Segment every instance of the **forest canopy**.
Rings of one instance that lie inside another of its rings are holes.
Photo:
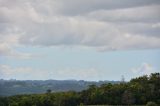
[[[0,106],[64,106],[91,105],[102,105],[106,104],[113,105],[136,105],[144,105],[148,103],[149,104],[160,104],[160,73],[153,73],[148,76],[146,75],[132,79],[128,82],[123,82],[116,84],[106,83],[108,84],[102,84],[101,86],[91,85],[90,85],[88,89],[78,92],[74,91],[62,92],[52,92],[51,89],[46,90],[46,94],[36,94],[22,95],[18,95],[7,97],[0,97]]]

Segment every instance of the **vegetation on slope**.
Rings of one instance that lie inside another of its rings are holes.
[[[119,104],[129,105],[136,104],[141,105],[149,103],[148,104],[148,105],[153,104],[160,104],[160,73],[153,73],[149,76],[143,76],[133,79],[129,82],[125,83],[124,82],[117,84],[103,84],[99,87],[95,85],[90,85],[89,88],[80,92],[69,91],[67,92],[61,92],[51,93],[51,90],[46,90],[48,91],[44,94],[39,94],[21,95],[6,97],[1,97],[0,100],[0,106],[76,106],[81,104],[82,105],[91,105],[89,104],[95,105],[99,104],[100,105],[108,104],[115,105]],[[148,101],[153,101],[151,102]]]

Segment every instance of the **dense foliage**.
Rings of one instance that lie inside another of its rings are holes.
[[[24,95],[20,95],[8,97],[1,97],[0,100],[0,106],[74,106],[86,104],[88,105],[90,104],[94,105],[99,104],[110,104],[114,105],[119,104],[128,104],[126,105],[135,104],[155,104],[160,104],[160,73],[154,73],[149,76],[144,76],[133,79],[129,82],[124,82],[117,84],[102,84],[102,85],[98,87],[94,85],[90,85],[88,89],[80,92],[68,91],[70,92],[63,92],[51,93],[51,90],[46,90],[48,91],[44,94],[38,94]]]

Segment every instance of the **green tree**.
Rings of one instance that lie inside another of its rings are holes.
[[[122,103],[126,105],[129,105],[134,104],[135,100],[132,94],[133,93],[127,90],[123,93],[122,98]]]
[[[158,105],[154,102],[149,102],[145,105],[148,106],[156,106]]]
[[[50,89],[49,89],[45,92],[48,94],[49,94],[53,91]]]

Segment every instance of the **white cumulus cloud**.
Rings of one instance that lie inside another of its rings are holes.
[[[142,63],[141,65],[135,68],[132,68],[132,72],[135,74],[145,75],[149,75],[151,73],[155,72],[155,69],[151,64],[147,63]]]

